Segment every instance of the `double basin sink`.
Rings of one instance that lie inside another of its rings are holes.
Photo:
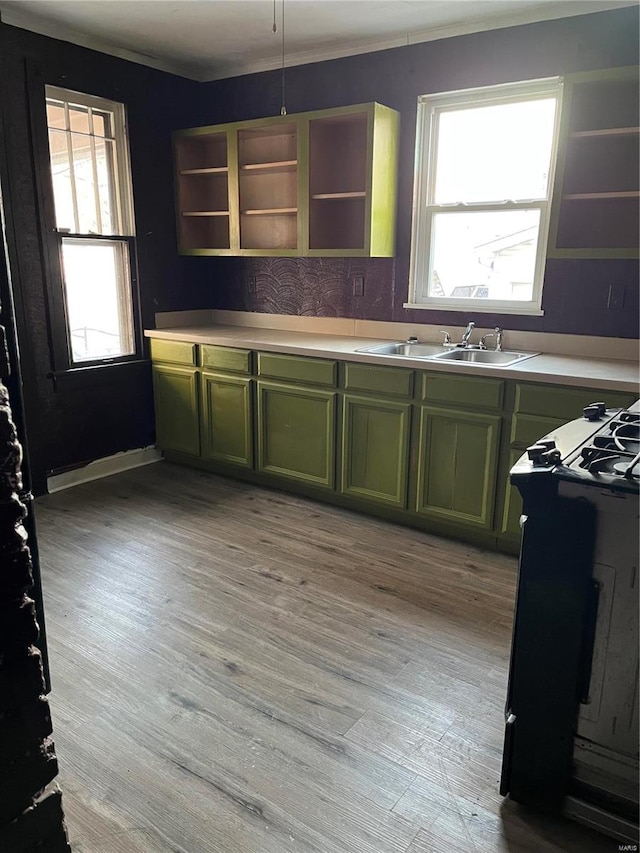
[[[470,347],[463,348],[454,346],[445,348],[441,345],[406,342],[397,342],[365,347],[355,350],[358,352],[384,356],[399,356],[432,360],[474,364],[507,366],[538,355],[538,353],[531,353],[489,350]]]

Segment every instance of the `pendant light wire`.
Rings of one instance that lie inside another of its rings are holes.
[[[281,8],[281,37],[282,53],[281,76],[282,97],[282,101],[280,113],[283,116],[287,115],[285,95],[285,0],[281,0],[282,3]]]

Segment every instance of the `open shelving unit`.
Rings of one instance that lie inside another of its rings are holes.
[[[177,138],[175,148],[177,193],[178,197],[178,235],[180,248],[188,250],[197,248],[230,249],[230,222],[228,144],[227,135],[224,131]]]
[[[564,138],[558,165],[558,175],[554,199],[549,257],[638,257],[640,221],[640,128],[638,67],[633,67],[580,75],[567,79],[563,120]]]
[[[177,202],[180,251],[185,254],[370,256],[391,257],[394,251],[397,161],[398,113],[386,107],[374,103],[181,131],[175,133]]]

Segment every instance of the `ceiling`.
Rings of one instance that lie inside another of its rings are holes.
[[[284,3],[285,64],[289,66],[479,31],[638,4],[636,0],[0,0],[0,15],[3,22],[203,81],[278,68],[282,61],[282,15]],[[278,31],[273,33],[274,9]]]

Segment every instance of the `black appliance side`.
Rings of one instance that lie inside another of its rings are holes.
[[[596,522],[596,508],[588,501],[559,498],[553,468],[535,469],[523,465],[521,471],[513,470],[511,477],[523,497],[523,526],[506,708],[505,713],[506,724],[500,792],[516,801],[544,811],[560,813],[571,775],[574,734],[580,698],[589,677],[585,661],[589,659],[593,629],[593,597],[597,592],[592,580]]]

